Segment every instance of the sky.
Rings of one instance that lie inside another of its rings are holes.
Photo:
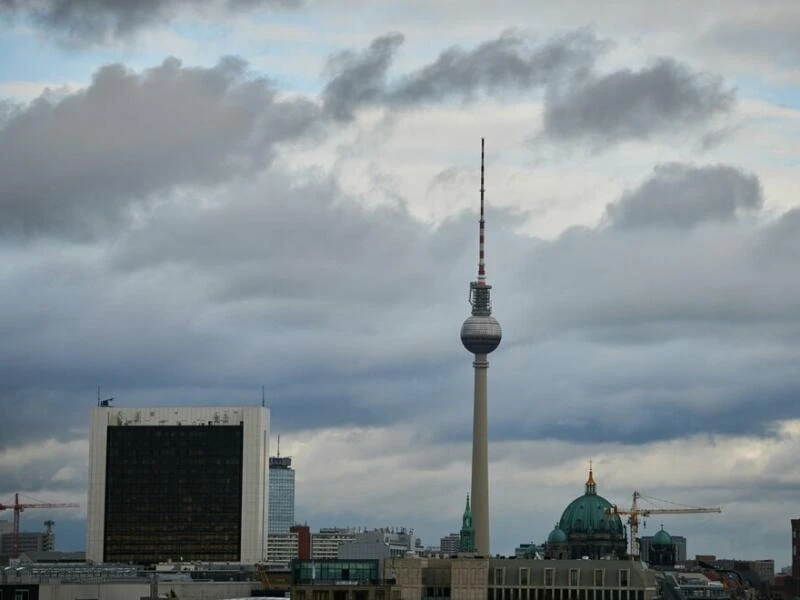
[[[84,548],[89,412],[100,392],[122,406],[259,404],[263,385],[283,454],[293,456],[297,480],[297,518],[316,528],[327,526],[410,526],[427,546],[458,529],[471,473],[472,359],[458,340],[470,281],[476,277],[480,138],[486,138],[487,273],[504,338],[488,369],[492,552],[509,555],[519,543],[543,542],[569,501],[582,493],[591,459],[600,494],[623,508],[634,492],[688,506],[722,507],[721,514],[651,517],[641,535],[663,528],[688,539],[688,553],[790,562],[790,526],[800,488],[800,288],[795,258],[800,254],[800,4],[788,1],[641,2],[421,0],[0,0],[0,468],[0,503],[19,492],[34,500],[78,502],[81,509],[23,513],[23,528],[37,530],[52,516],[60,550]]]

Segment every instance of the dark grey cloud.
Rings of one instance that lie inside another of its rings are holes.
[[[589,31],[579,30],[535,46],[527,35],[514,31],[505,32],[498,39],[485,42],[469,51],[456,47],[445,49],[433,63],[402,77],[389,88],[386,99],[392,105],[407,106],[454,98],[468,98],[480,91],[491,94],[509,91],[524,92],[551,83],[573,72],[586,70],[594,64],[596,57],[608,48],[608,43],[600,40]]]
[[[0,208],[4,216],[0,225],[2,233],[54,233],[81,236],[116,223],[134,202],[145,201],[151,193],[186,184],[213,185],[235,176],[261,169],[270,162],[276,144],[302,136],[314,126],[318,110],[312,103],[302,99],[282,100],[267,80],[250,76],[245,62],[237,58],[225,58],[212,68],[187,68],[175,59],[166,59],[162,65],[136,74],[117,64],[100,68],[87,88],[53,101],[41,97],[23,109],[12,112],[0,126]]]
[[[376,38],[368,48],[360,53],[348,52],[335,55],[328,65],[328,71],[332,76],[322,95],[326,110],[337,119],[349,120],[359,108],[378,105],[396,108],[408,108],[447,100],[468,101],[478,94],[499,94],[534,90],[556,79],[591,67],[597,55],[609,46],[588,31],[579,30],[538,45],[527,35],[514,31],[509,31],[470,50],[454,47],[444,50],[435,61],[414,71],[389,80],[387,76],[395,53],[403,41],[402,34],[392,34]]]
[[[329,59],[326,71],[332,76],[322,93],[325,110],[335,118],[344,120],[351,119],[355,110],[361,106],[370,105],[382,101],[385,95],[386,75],[396,50],[403,43],[404,35],[397,33],[393,33],[376,38],[365,51],[358,53],[347,51],[336,54]]]
[[[726,87],[721,77],[694,71],[687,66],[670,59],[660,59],[653,66],[636,71],[625,69],[604,75],[588,74],[548,88],[544,117],[544,134],[552,140],[586,140],[598,144],[611,144],[627,140],[648,139],[657,134],[668,133],[702,125],[715,116],[729,113],[736,97],[733,89]]]
[[[698,129],[701,147],[705,149],[721,142],[732,129],[725,126],[707,129],[707,125],[715,118],[730,113],[735,100],[735,90],[726,87],[720,76],[697,72],[673,59],[664,58],[649,67],[636,71],[624,69],[602,74],[596,73],[595,62],[611,45],[587,30],[580,29],[538,44],[528,35],[512,30],[468,50],[458,47],[447,48],[433,62],[409,73],[390,76],[393,59],[404,38],[397,32],[377,38],[362,52],[347,51],[333,56],[328,64],[329,80],[321,96],[326,112],[337,120],[351,120],[359,109],[369,107],[407,109],[447,101],[468,102],[485,95],[528,94],[545,90],[544,138],[553,141],[589,141],[599,148],[605,145]]]
[[[606,214],[612,225],[620,227],[689,227],[708,221],[721,221],[733,219],[738,211],[759,210],[763,204],[762,188],[756,176],[731,166],[719,165],[697,167],[692,165],[673,163],[657,166],[653,174],[638,187],[628,192],[617,203],[607,205]]]
[[[58,39],[70,44],[83,45],[127,37],[144,28],[169,22],[179,11],[218,8],[229,10],[253,9],[258,7],[275,8],[297,7],[302,0],[94,0],[0,0],[0,17],[3,13],[13,16],[21,15],[47,30],[55,32]]]

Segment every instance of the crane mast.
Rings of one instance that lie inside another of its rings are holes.
[[[18,493],[16,493],[13,504],[7,505],[0,503],[0,511],[5,510],[13,510],[12,541],[12,549],[11,558],[19,558],[19,543],[20,515],[25,509],[42,508],[79,508],[79,505],[75,503],[20,503]]]
[[[715,507],[711,508],[701,507],[671,508],[667,509],[640,507],[637,500],[643,496],[638,491],[634,491],[630,510],[620,509],[615,505],[608,509],[607,514],[612,515],[627,515],[630,528],[630,552],[631,556],[638,557],[640,552],[638,537],[639,521],[639,517],[647,517],[651,515],[717,513],[721,513],[721,508]]]

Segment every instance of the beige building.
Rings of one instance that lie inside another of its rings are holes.
[[[267,564],[271,566],[288,566],[291,561],[299,557],[299,535],[296,531],[286,533],[272,533],[268,534],[267,545]]]
[[[491,559],[486,599],[491,600],[652,600],[656,595],[656,573],[640,562],[629,560],[543,560]]]
[[[315,575],[296,577],[292,587],[293,600],[542,600],[652,600],[656,595],[656,574],[641,563],[628,560],[543,560],[504,558],[429,558],[409,557],[386,559],[382,561],[361,561],[318,563],[312,570],[298,571]]]

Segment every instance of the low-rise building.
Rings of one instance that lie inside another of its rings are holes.
[[[626,560],[535,560],[531,559],[463,557],[453,558],[397,557],[376,561],[296,561],[293,565],[292,598],[296,600],[396,600],[425,600],[429,598],[468,600],[651,600],[656,596],[656,573],[643,563]]]
[[[440,540],[439,552],[445,555],[452,555],[459,552],[460,542],[461,537],[459,533],[451,533],[443,537]]]
[[[338,559],[383,559],[391,557],[402,557],[412,553],[421,553],[422,549],[415,546],[412,534],[403,530],[399,532],[383,529],[360,532],[353,540],[341,543],[338,555]]]
[[[53,536],[40,532],[20,532],[18,535],[18,552],[39,552],[52,550]],[[0,554],[7,555],[12,554],[13,546],[13,533],[0,534]]]
[[[311,559],[315,560],[334,559],[338,558],[339,547],[342,543],[352,541],[359,532],[355,529],[351,528],[333,528],[322,528],[317,532],[311,534]]]
[[[297,532],[290,532],[286,533],[272,533],[268,534],[267,543],[267,565],[271,567],[287,567],[291,564],[292,560],[299,558],[299,536]]]
[[[671,541],[674,548],[674,564],[684,565],[687,560],[687,539],[683,536],[677,536],[671,535]],[[653,542],[658,534],[651,536],[643,536],[639,538],[639,543],[640,559],[645,562],[650,562],[651,558],[650,554]]]

